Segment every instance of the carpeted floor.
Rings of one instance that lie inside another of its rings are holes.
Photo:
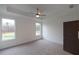
[[[0,51],[0,55],[72,55],[70,53],[66,52],[63,50],[63,46],[55,43],[49,42],[51,41],[46,40],[42,39],[44,40],[38,40],[34,42],[31,43],[18,46],[7,49],[2,50]]]

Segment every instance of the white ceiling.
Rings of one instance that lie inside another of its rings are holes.
[[[76,10],[78,6],[79,5],[74,5],[74,8],[69,8],[69,4],[12,4],[8,5],[1,5],[0,4],[1,9],[3,8],[1,6],[5,6],[8,7],[6,6],[16,9],[23,11],[21,12],[26,12],[28,14],[29,12],[29,14],[34,12],[35,13],[37,8],[39,8],[41,12],[49,16],[49,15],[60,14],[65,14],[71,12],[76,11]]]
[[[61,4],[63,5],[59,4],[54,5],[56,4],[46,4],[48,5],[44,4],[22,4],[20,5],[7,5],[18,9],[19,9],[23,11],[30,12],[36,12],[36,9],[39,8],[41,12],[45,12],[48,13],[46,12],[50,13],[57,12],[61,10],[65,10],[69,9],[69,5]]]

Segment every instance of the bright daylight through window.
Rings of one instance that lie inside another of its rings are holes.
[[[2,40],[4,41],[8,40],[12,40],[15,39],[15,20],[11,19],[2,19]]]
[[[36,23],[36,36],[42,35],[41,34],[41,24],[40,23]]]

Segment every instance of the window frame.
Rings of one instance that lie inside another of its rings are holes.
[[[11,41],[16,39],[16,24],[15,19],[7,18],[2,17],[0,20],[1,25],[0,23],[1,29],[1,36],[0,34],[1,38],[1,41]],[[14,20],[14,28],[15,26],[14,31],[15,39],[3,40],[2,37],[2,19],[5,19]]]

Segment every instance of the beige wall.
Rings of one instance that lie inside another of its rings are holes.
[[[3,10],[1,10],[0,14],[0,18],[3,18],[15,19],[16,27],[16,39],[15,40],[3,41],[2,41],[0,37],[0,49],[12,46],[24,43],[31,41],[36,40],[35,33],[35,22],[33,18],[27,17],[20,15],[6,12]],[[0,9],[2,7],[1,5]],[[0,28],[1,30],[1,25]],[[5,8],[5,7],[4,6],[4,8]],[[1,22],[1,19],[0,20]]]
[[[63,8],[63,10],[59,10],[62,9],[62,5],[61,4],[61,8],[56,9],[60,11],[59,12],[53,13],[49,16],[45,17],[47,18],[43,20],[43,38],[48,40],[52,42],[58,43],[59,44],[63,44],[63,22],[77,20],[79,20],[79,15],[76,7],[75,7],[71,9],[67,7],[68,8]],[[67,9],[67,10],[66,11],[66,9]],[[53,10],[52,9],[52,11],[53,11]]]

